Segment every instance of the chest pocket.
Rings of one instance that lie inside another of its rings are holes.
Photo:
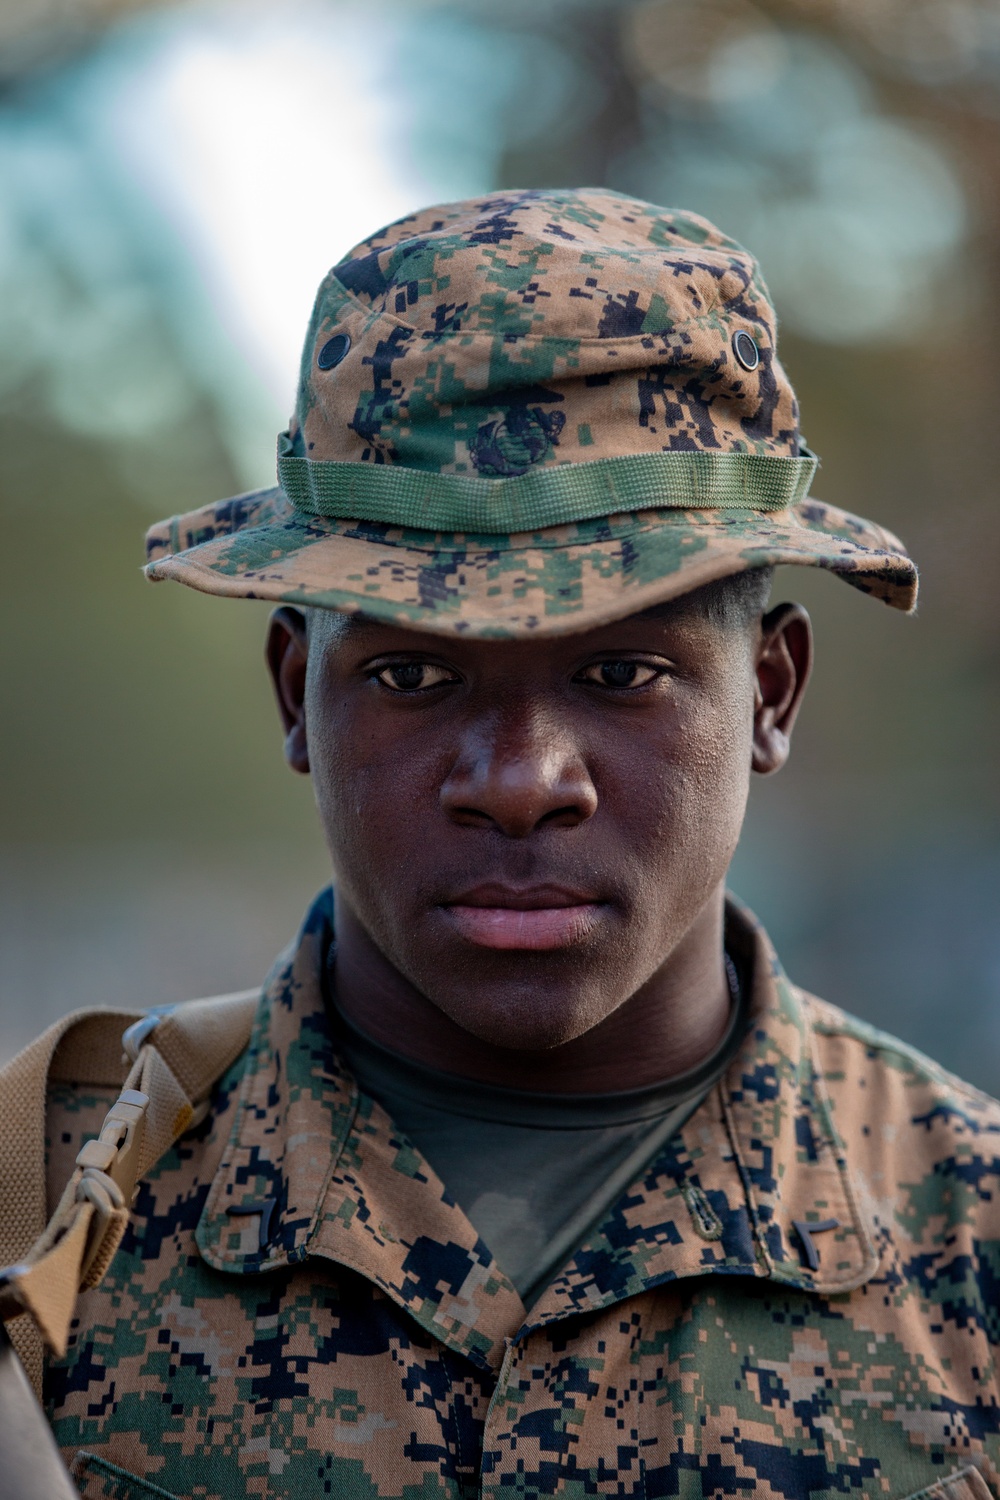
[[[909,1496],[905,1500],[994,1500],[994,1495],[977,1468],[969,1466]]]
[[[71,1468],[71,1475],[77,1485],[83,1500],[177,1500],[179,1499],[160,1487],[82,1449],[77,1453]]]

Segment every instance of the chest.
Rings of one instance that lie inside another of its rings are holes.
[[[81,1299],[79,1325],[67,1357],[47,1371],[47,1396],[56,1434],[85,1496],[297,1497],[528,1500],[545,1495],[637,1497],[766,1494],[809,1497],[851,1494],[905,1497],[975,1461],[994,1474],[1000,1424],[988,1344],[970,1330],[962,1359],[932,1333],[924,1307],[908,1319],[888,1284],[875,1282],[862,1294],[826,1301],[739,1278],[716,1277],[679,1282],[537,1331],[508,1346],[499,1371],[481,1368],[434,1337],[365,1278],[320,1262],[261,1277],[227,1277],[204,1266],[192,1248],[151,1262],[125,1253],[112,1281]]]

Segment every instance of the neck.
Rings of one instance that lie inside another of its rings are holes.
[[[710,1054],[725,1033],[731,1003],[723,956],[723,889],[721,885],[675,949],[636,993],[588,1032],[563,1045],[537,1053],[497,1047],[468,1032],[440,1010],[402,975],[378,948],[345,900],[336,899],[337,949],[334,971],[339,1010],[372,1038],[405,1057],[470,1080],[531,1091],[602,1094],[663,1082],[696,1066]]]

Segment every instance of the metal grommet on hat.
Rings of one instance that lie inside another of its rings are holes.
[[[322,346],[317,357],[317,364],[320,369],[327,370],[333,368],[341,362],[351,347],[351,340],[348,334],[342,333],[332,337]]]
[[[758,347],[752,336],[744,330],[738,330],[732,337],[732,346],[736,359],[747,371],[754,371],[760,363],[760,355]]]

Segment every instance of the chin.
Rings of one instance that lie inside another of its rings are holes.
[[[582,1002],[578,992],[562,1001],[548,986],[544,991],[527,994],[490,996],[478,991],[474,997],[447,997],[444,1001],[434,1000],[439,1008],[464,1030],[491,1046],[508,1051],[530,1054],[546,1052],[573,1041],[596,1026],[615,1005],[603,1005],[599,1012]]]

